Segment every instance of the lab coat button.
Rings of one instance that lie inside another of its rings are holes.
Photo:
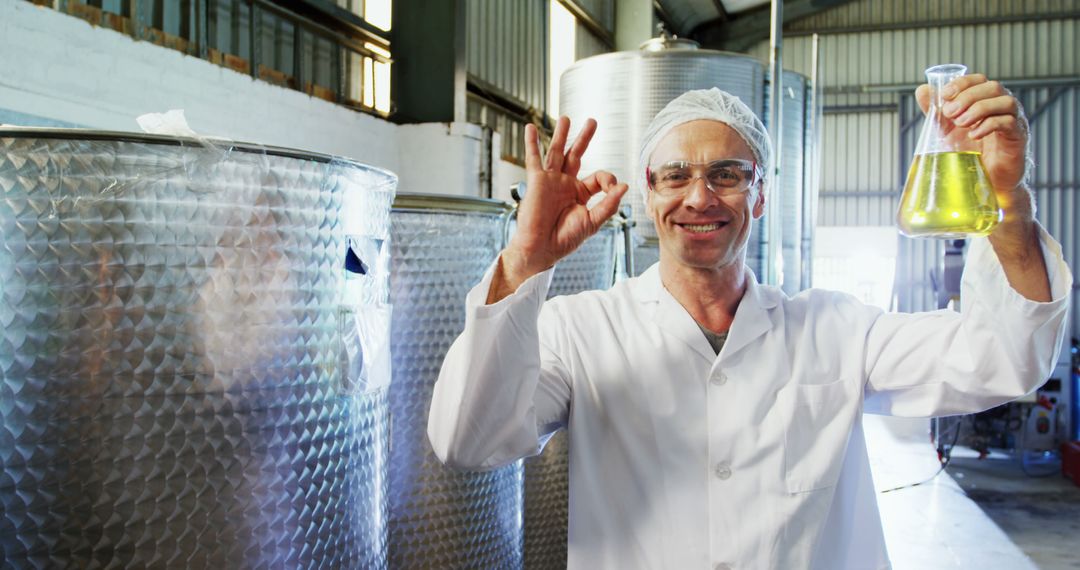
[[[722,480],[726,480],[730,478],[732,474],[732,471],[729,466],[723,463],[715,465],[714,473],[716,477]]]
[[[723,372],[718,372],[713,375],[711,380],[714,385],[719,386],[724,385],[727,381],[727,377]]]
[[[718,563],[714,565],[714,570],[732,570],[732,566],[730,564],[724,563]]]

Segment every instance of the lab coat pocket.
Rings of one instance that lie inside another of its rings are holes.
[[[854,416],[858,409],[849,382],[842,380],[826,384],[797,384],[793,386],[793,406],[791,416],[785,432],[784,465],[787,490],[791,493],[801,493],[833,487],[837,484],[841,470]]]

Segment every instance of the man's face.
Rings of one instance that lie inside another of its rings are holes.
[[[764,209],[764,198],[758,184],[741,193],[724,196],[710,189],[702,178],[694,180],[681,194],[663,195],[652,189],[648,192],[647,211],[655,225],[660,244],[661,254],[677,264],[693,268],[714,269],[745,261],[745,250],[753,220],[762,216]],[[696,120],[675,127],[659,142],[649,162],[651,169],[676,160],[704,164],[723,159],[755,160],[753,153],[736,131],[723,123],[709,120]]]

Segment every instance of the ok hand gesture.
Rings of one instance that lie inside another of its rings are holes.
[[[591,236],[617,211],[620,200],[627,190],[627,185],[618,183],[615,176],[609,172],[599,171],[581,180],[577,179],[582,157],[596,129],[596,121],[589,119],[569,149],[565,148],[570,125],[570,120],[562,116],[557,123],[547,155],[542,159],[534,125],[525,125],[527,192],[519,207],[517,230],[501,257],[499,270],[489,292],[488,303],[493,303],[512,293],[524,280],[553,266],[558,261],[572,252]],[[607,195],[590,210],[587,206],[588,200],[601,191]]]

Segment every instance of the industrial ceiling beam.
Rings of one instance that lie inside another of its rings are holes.
[[[767,39],[770,34],[770,5],[765,6],[742,14],[730,15],[728,20],[714,20],[698,26],[689,36],[697,41],[705,48],[739,52],[745,51],[761,40]],[[853,0],[786,0],[783,5],[783,19],[784,25],[848,3]]]
[[[730,15],[727,10],[724,4],[723,0],[712,0],[719,14],[718,21],[726,21],[730,19]]]

